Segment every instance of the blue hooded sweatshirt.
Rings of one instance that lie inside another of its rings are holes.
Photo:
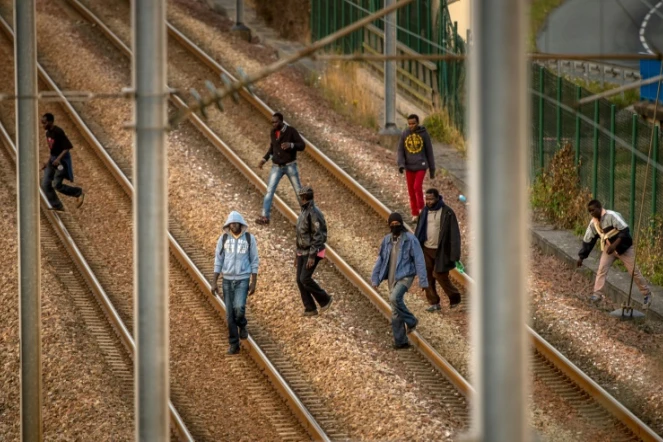
[[[217,244],[215,253],[214,272],[222,274],[224,279],[233,280],[240,280],[249,278],[252,273],[258,274],[259,258],[256,240],[254,235],[250,235],[250,239],[251,243],[248,242],[249,235],[247,235],[248,226],[242,215],[235,211],[232,211],[223,227],[224,233],[220,236]],[[235,237],[228,226],[232,223],[238,223],[242,225],[242,228],[238,238]],[[224,234],[227,237],[222,251],[223,238]]]

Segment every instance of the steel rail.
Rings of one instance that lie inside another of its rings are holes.
[[[136,355],[136,344],[105,291],[62,221],[55,211],[49,210],[50,206],[41,188],[40,195],[42,211],[55,231],[80,273],[101,307],[104,314],[119,337],[121,341],[133,359]],[[170,420],[181,441],[194,441],[183,420],[173,404],[169,401]],[[16,162],[16,146],[0,121],[0,138],[11,158]]]
[[[414,345],[431,364],[465,396],[469,396],[474,390],[466,379],[445,359],[415,330],[409,336]],[[198,115],[191,113],[188,119],[248,180],[264,194],[267,187],[266,183],[224,142],[216,134]],[[346,278],[366,296],[387,319],[391,318],[391,309],[388,303],[328,244],[326,251],[328,258]],[[333,167],[338,175],[343,177],[348,188],[363,191],[372,202],[371,207],[388,217],[390,212],[380,201],[369,193],[358,183],[307,140],[305,140],[308,146],[317,152],[319,156],[313,157],[325,167]],[[92,12],[76,0],[66,0],[80,13],[88,20],[94,23],[127,57],[131,57],[131,50]],[[291,223],[296,224],[298,215],[276,194],[274,200],[274,205]],[[186,103],[175,95],[171,95],[171,100],[180,110],[187,107]],[[259,101],[264,106],[262,113],[269,117],[274,113],[264,102]],[[173,27],[169,23],[169,30]],[[252,96],[245,88],[245,92]]]
[[[637,436],[646,441],[663,441],[654,431],[595,382],[528,326],[526,327],[534,348],[584,391],[595,400]],[[386,219],[392,211],[308,140],[304,138],[308,148],[304,151],[321,165],[380,216]],[[418,350],[464,395],[468,396],[474,391],[472,386],[415,330],[409,335]],[[262,193],[266,192],[266,185],[258,175],[247,165],[195,114],[188,118]],[[391,317],[391,310],[387,302],[328,245],[329,258],[337,267],[387,318]],[[167,26],[170,35],[219,75],[225,74],[233,81],[238,81],[235,77],[169,22]],[[130,56],[130,51],[118,37],[99,19],[76,0],[66,0],[101,29],[117,47]],[[247,88],[242,88],[239,94],[269,120],[274,112],[268,105]],[[275,194],[275,206],[290,222],[296,222],[297,215],[279,196]],[[470,276],[453,269],[452,274],[467,291],[474,283]],[[172,100],[178,107],[187,106],[182,100],[173,95]]]
[[[277,391],[285,400],[291,410],[305,429],[315,440],[330,441],[327,435],[278,371],[250,335],[247,340],[242,342],[256,364],[262,369]],[[85,139],[93,148],[107,168],[129,197],[133,199],[133,185],[82,119],[78,113],[64,96],[56,84],[38,63],[39,76],[49,88],[57,93],[63,100],[62,105]],[[226,310],[224,302],[211,293],[211,285],[174,238],[169,231],[168,236],[171,251],[199,287],[211,301],[213,306],[224,318]],[[0,16],[0,26],[9,38],[13,40],[13,31],[4,18]]]

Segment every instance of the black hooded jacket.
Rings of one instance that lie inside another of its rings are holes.
[[[296,237],[297,253],[303,255],[315,254],[324,249],[327,238],[327,228],[323,213],[315,206],[313,199],[311,201],[302,206],[302,210],[298,218],[296,228]]]
[[[274,164],[279,165],[284,165],[296,161],[297,152],[305,150],[305,143],[296,129],[284,123],[279,131],[279,137],[277,138],[275,129],[272,129],[270,133],[270,145],[269,149],[263,158],[267,162],[271,157]],[[281,148],[281,143],[292,143],[292,147],[285,149]]]
[[[460,260],[461,254],[461,238],[459,226],[455,212],[440,199],[441,207],[440,227],[439,240],[435,262],[435,272],[440,273],[448,272],[454,268],[456,261]],[[415,235],[423,248],[427,237],[427,219],[429,210],[428,206],[424,206],[418,221],[415,231]]]
[[[403,167],[409,171],[416,171],[429,169],[435,171],[435,162],[432,144],[429,134],[424,126],[417,126],[413,132],[408,128],[403,131],[399,142],[397,156],[398,166]]]

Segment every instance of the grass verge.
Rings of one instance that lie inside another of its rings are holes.
[[[437,110],[426,117],[422,123],[426,128],[429,134],[433,140],[454,146],[462,153],[466,153],[466,141],[460,132],[452,123],[446,110],[442,109],[443,110]]]

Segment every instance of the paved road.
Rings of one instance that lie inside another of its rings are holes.
[[[540,51],[545,52],[578,54],[589,53],[623,53],[634,54],[648,52],[640,38],[640,32],[645,18],[652,9],[659,6],[650,16],[645,27],[645,39],[651,49],[657,48],[663,51],[663,19],[659,16],[663,14],[663,6],[659,5],[659,0],[567,0],[552,13],[537,37],[537,46]],[[638,69],[638,61],[613,61],[617,64]]]

